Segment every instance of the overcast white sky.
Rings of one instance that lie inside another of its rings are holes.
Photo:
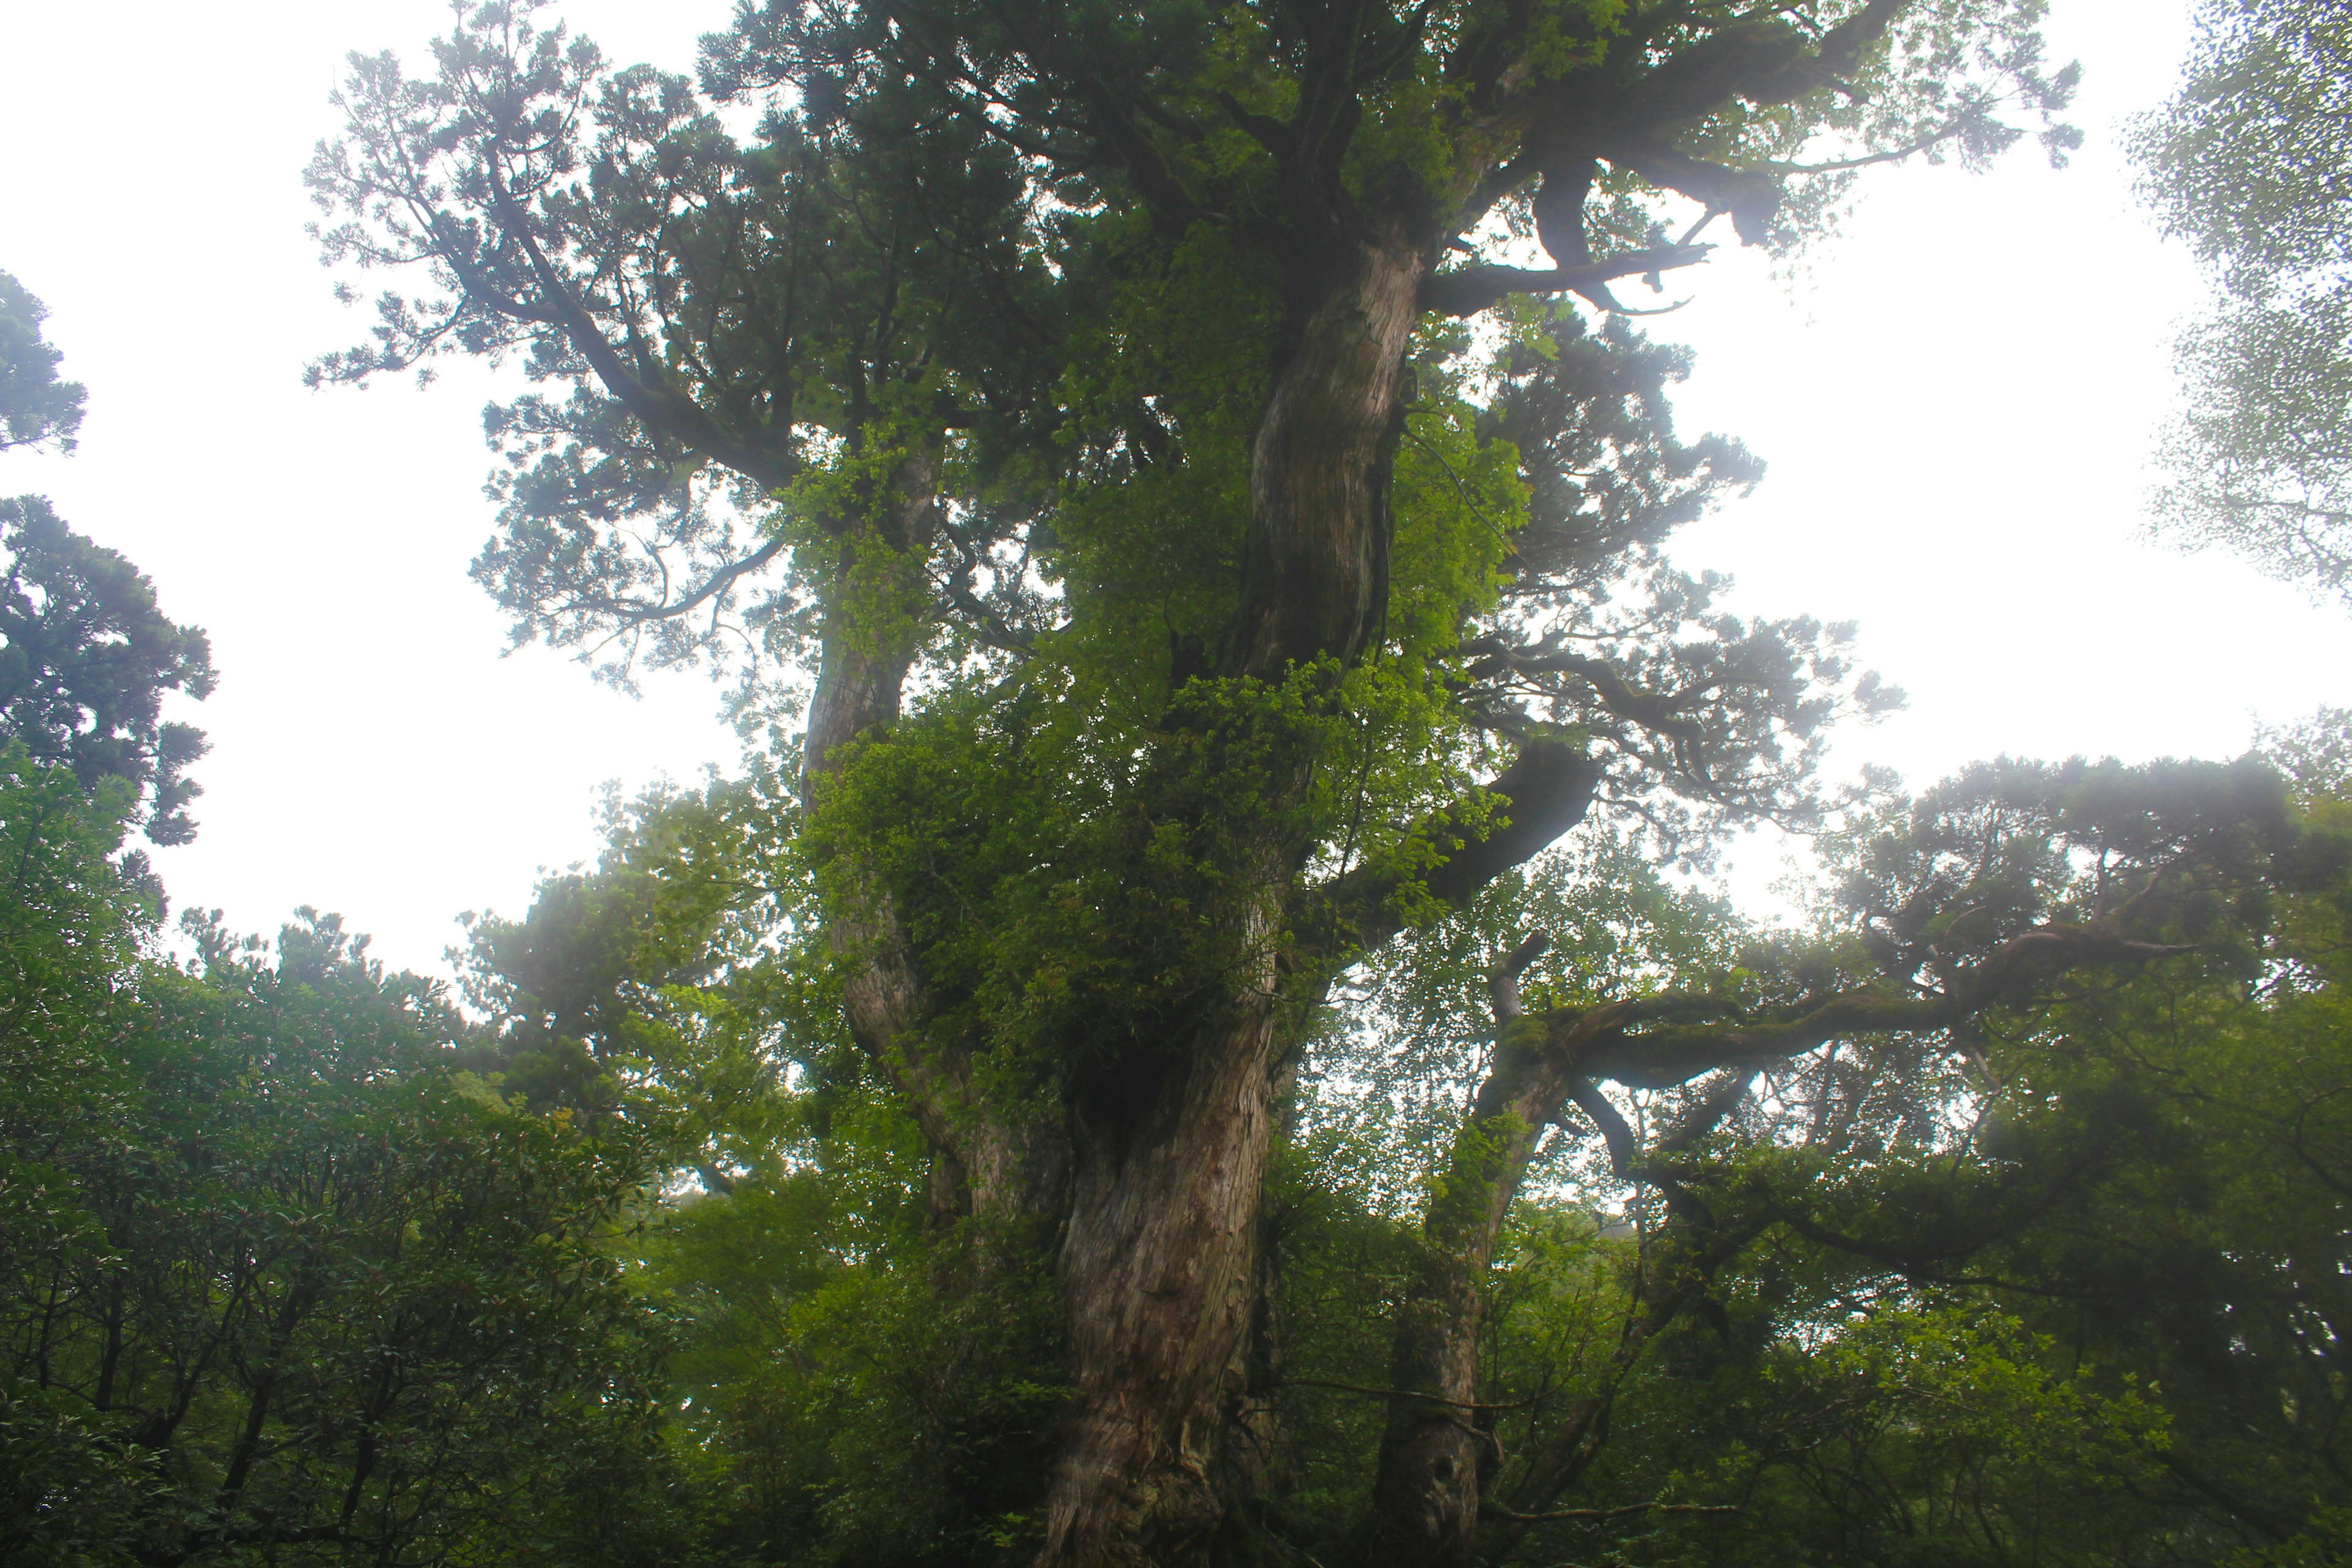
[[[76,5],[0,0],[0,263],[53,307],[50,334],[91,400],[77,457],[0,456],[0,493],[47,492],[74,526],[126,553],[156,580],[167,613],[209,629],[223,685],[193,716],[212,734],[197,843],[157,856],[178,902],[223,906],[235,927],[268,931],[302,902],[342,911],[392,963],[436,970],[460,909],[522,910],[537,870],[593,855],[594,791],[734,761],[711,687],[691,677],[655,682],[634,702],[541,649],[505,658],[502,620],[465,574],[489,525],[478,416],[488,381],[456,367],[431,391],[305,392],[299,366],[365,325],[336,304],[307,240],[299,167],[334,121],[326,101],[347,50],[391,47],[415,60],[447,13],[425,0]],[[2195,273],[2135,212],[2115,144],[2119,119],[2162,98],[2187,38],[2184,0],[2055,0],[2053,47],[2088,70],[2077,114],[2090,144],[2063,174],[2023,150],[1989,179],[1917,168],[1884,174],[1795,291],[1736,254],[1682,277],[1696,303],[1653,326],[1698,345],[1699,372],[1679,402],[1685,427],[1737,433],[1772,464],[1757,497],[1685,538],[1681,559],[1737,573],[1742,609],[1859,620],[1865,659],[1912,693],[1907,713],[1842,742],[1838,766],[1880,760],[1919,782],[1988,754],[2235,755],[2255,724],[2352,701],[2352,622],[2218,556],[2181,557],[2137,538],[2146,456],[2169,401],[2168,324],[2200,300]],[[617,58],[688,68],[697,34],[724,25],[728,5],[584,0],[563,12]],[[1739,882],[1752,889],[1774,857],[1757,850]]]

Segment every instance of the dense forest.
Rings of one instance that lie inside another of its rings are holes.
[[[183,908],[142,849],[196,835],[213,647],[157,584],[31,495],[0,507],[0,1563],[58,1568],[890,1565],[1765,1564],[2319,1568],[2352,1554],[2352,713],[2328,709],[2225,761],[1987,760],[1925,787],[1827,776],[1828,739],[1901,704],[1837,623],[1733,614],[1725,578],[1675,559],[1674,535],[1763,481],[1759,457],[1673,417],[1692,353],[1643,331],[1644,300],[1724,243],[1801,262],[1864,180],[2072,151],[2074,67],[2044,58],[2042,0],[744,0],[689,76],[613,64],[533,4],[461,4],[425,68],[357,55],[308,175],[320,247],[375,325],[307,373],[324,390],[478,358],[520,369],[521,391],[486,410],[496,522],[474,572],[513,624],[615,683],[681,664],[717,674],[745,748],[735,774],[608,801],[599,859],[546,878],[522,917],[471,916],[449,980],[386,971],[341,917],[306,909],[268,940]],[[2324,595],[2345,593],[2352,401],[2352,7],[2209,0],[2180,91],[2133,133],[2148,206],[2205,264],[2215,305],[2185,327],[2158,534],[2234,550]],[[0,273],[0,448],[72,448],[85,407],[27,288]],[[1793,917],[1766,921],[1713,890],[1725,845],[1761,823],[1806,841],[1814,868]]]

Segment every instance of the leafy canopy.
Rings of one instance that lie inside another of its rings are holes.
[[[57,372],[62,352],[43,341],[43,326],[49,310],[13,276],[0,271],[0,450],[53,444],[59,452],[72,453],[83,416],[86,390],[80,384],[59,380]]]
[[[2218,310],[2186,331],[2177,348],[2185,413],[2162,451],[2167,478],[2155,500],[2158,525],[2192,546],[2218,545],[2240,552],[2270,574],[2352,604],[2352,141],[2344,107],[2352,89],[2352,18],[2342,6],[2281,0],[2207,0],[2198,7],[2198,36],[2176,96],[2136,126],[2131,148],[2143,172],[2142,192],[2168,234],[2186,239],[2222,295]]]
[[[146,801],[145,834],[154,844],[183,844],[195,833],[185,807],[202,790],[184,771],[209,748],[200,730],[161,717],[163,692],[173,691],[202,700],[216,680],[205,632],[174,624],[162,614],[152,584],[123,556],[70,531],[42,497],[22,496],[0,501],[0,742],[16,742],[38,760],[67,764],[90,788],[108,777],[121,780]],[[0,450],[50,442],[69,453],[82,416],[83,387],[55,378],[59,353],[38,339],[47,310],[10,276],[0,272]]]
[[[386,973],[334,917],[305,911],[271,943],[233,938],[202,912],[183,917],[191,962],[157,957],[159,902],[114,862],[133,800],[119,778],[89,793],[73,773],[10,746],[0,753],[0,847],[10,879],[0,907],[0,1557],[52,1568],[133,1568],[133,1564],[588,1560],[636,1540],[594,1495],[656,1474],[652,1402],[664,1325],[625,1280],[614,1241],[655,1161],[653,1118],[589,1136],[567,1116],[537,1116],[460,1064],[476,1034],[431,981]]]
[[[35,758],[68,766],[89,786],[109,777],[125,781],[142,798],[145,837],[156,844],[186,843],[196,832],[186,808],[202,789],[185,771],[210,748],[200,729],[161,717],[166,692],[201,700],[210,695],[216,679],[205,631],[175,623],[162,612],[152,583],[124,556],[71,531],[39,496],[0,500],[0,552],[5,552],[5,576],[0,576],[0,736],[23,745]]]
[[[1396,523],[1380,632],[1380,722],[1353,742],[1408,770],[1365,784],[1371,805],[1316,828],[1345,859],[1354,816],[1393,836],[1464,788],[1492,744],[1554,731],[1589,738],[1616,800],[1695,848],[1728,815],[1814,813],[1808,778],[1827,721],[1892,699],[1848,668],[1845,627],[1724,615],[1722,581],[1663,561],[1666,536],[1761,473],[1735,442],[1677,437],[1664,395],[1687,364],[1612,318],[1601,327],[1524,291],[1580,288],[1612,306],[1604,277],[1504,266],[1538,240],[1614,277],[1697,260],[1692,220],[1728,216],[1745,238],[1788,248],[1823,228],[1861,165],[1916,154],[1980,163],[2020,140],[2036,114],[2053,155],[2073,135],[2049,120],[2073,82],[2040,63],[2036,3],[1823,7],[1788,21],[1727,6],[1433,6],[1373,26],[1311,201],[1300,150],[1268,126],[1336,113],[1310,101],[1332,68],[1313,29],[1283,6],[1084,8],[1015,16],[983,7],[750,7],[707,42],[700,83],[641,66],[620,69],[522,5],[470,7],[420,77],[388,57],[358,58],[341,99],[350,126],[310,166],[328,259],[391,273],[372,339],[319,361],[314,379],[352,382],[454,354],[515,355],[540,388],[488,412],[501,521],[475,569],[530,637],[577,649],[620,681],[637,665],[719,658],[750,717],[791,721],[827,626],[859,621],[877,647],[911,626],[920,689],[1051,692],[1096,779],[1151,734],[1170,687],[1213,667],[1244,605],[1254,441],[1291,308],[1328,224],[1412,222],[1471,253],[1432,280],[1391,496]],[[1557,78],[1702,154],[1608,142],[1571,223],[1538,202],[1576,189],[1575,158],[1548,184],[1535,83]],[[1465,331],[1451,314],[1493,310],[1498,332]],[[1819,67],[1767,68],[1822,39]],[[915,489],[938,504],[891,513]]]

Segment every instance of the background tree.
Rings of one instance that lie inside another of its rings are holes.
[[[645,1136],[587,1137],[563,1116],[537,1116],[457,1067],[455,1046],[470,1032],[427,981],[385,974],[332,918],[306,913],[273,946],[233,940],[202,916],[183,921],[199,956],[185,969],[145,956],[158,907],[112,863],[131,798],[119,779],[89,796],[73,773],[10,748],[0,759],[0,836],[11,878],[0,936],[0,1069],[11,1086],[0,1120],[0,1549],[9,1563],[102,1564],[488,1561],[653,1562],[688,1544],[666,1539],[652,1399],[663,1325],[623,1283],[607,1236],[627,1215],[649,1162]]]
[[[2242,552],[2269,574],[2352,602],[2352,148],[2341,106],[2352,77],[2352,10],[2335,1],[2208,0],[2198,7],[2198,35],[2177,96],[2137,126],[2131,147],[2143,171],[2143,191],[2168,233],[2187,240],[2223,296],[2221,308],[2189,327],[2178,344],[2186,413],[2163,450],[2166,481],[2156,496],[2158,525],[2193,546],[2218,544]]]
[[[0,734],[23,745],[37,759],[65,764],[89,786],[107,777],[124,780],[141,795],[145,836],[158,845],[187,842],[196,832],[187,808],[202,790],[184,772],[210,748],[200,729],[161,717],[165,692],[204,700],[215,684],[208,639],[200,628],[178,625],[163,614],[152,582],[123,556],[71,531],[39,496],[0,500],[0,548],[6,555],[5,577],[0,580]]]
[[[199,729],[161,718],[163,692],[173,691],[202,700],[215,684],[208,641],[202,629],[179,626],[162,614],[151,582],[122,556],[71,531],[40,496],[0,500],[0,553],[5,553],[5,577],[0,584],[0,741],[15,740],[38,760],[67,764],[89,787],[110,776],[128,782],[144,799],[146,837],[158,845],[187,842],[196,830],[185,809],[202,789],[184,772],[209,746]],[[0,272],[0,449],[52,441],[69,453],[82,417],[83,388],[55,377],[59,353],[39,340],[47,308]]]
[[[0,450],[53,443],[59,451],[71,453],[83,416],[86,393],[81,384],[61,381],[56,372],[63,353],[43,341],[43,324],[49,311],[11,275],[0,271]]]

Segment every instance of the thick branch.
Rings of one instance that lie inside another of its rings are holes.
[[[1523,747],[1511,764],[1474,796],[1437,813],[1416,834],[1445,858],[1424,878],[1429,895],[1453,907],[1464,906],[1492,879],[1549,847],[1584,817],[1602,776],[1601,763],[1576,748],[1555,741],[1534,741]],[[1404,870],[1368,865],[1307,893],[1301,949],[1339,963],[1394,935],[1403,923],[1394,900],[1412,879]],[[1484,837],[1474,838],[1471,824],[1483,819],[1492,826]]]
[[[1538,741],[1523,747],[1511,764],[1485,788],[1487,795],[1499,797],[1505,820],[1481,839],[1467,843],[1458,829],[1430,834],[1447,857],[1445,862],[1429,874],[1426,885],[1431,895],[1454,906],[1464,905],[1494,878],[1535,856],[1583,819],[1602,773],[1602,764],[1580,750],[1561,742]]]
[[[1424,310],[1453,316],[1468,316],[1488,308],[1510,294],[1586,290],[1625,277],[1646,275],[1704,262],[1714,247],[1706,245],[1666,247],[1631,253],[1578,266],[1560,267],[1546,270],[1483,264],[1433,276],[1423,283],[1420,304]]]
[[[1122,163],[1156,226],[1167,236],[1179,236],[1203,213],[1148,134],[1129,116],[1108,85],[1097,79],[1089,84],[1087,98],[1098,136]]]
[[[1552,1024],[1555,1047],[1573,1054],[1578,1072],[1637,1087],[1669,1087],[1717,1069],[1762,1065],[1798,1055],[1838,1037],[1886,1032],[1916,1033],[1942,1029],[1990,1006],[2027,997],[2040,984],[2078,963],[2140,963],[2191,949],[2128,940],[2095,927],[2047,924],[2013,937],[1943,992],[1903,997],[1875,987],[1855,987],[1777,1016],[1740,1016],[1730,1000],[1695,995],[1645,999],[1647,1017],[1602,1018],[1613,1009],[1556,1015]],[[1671,1021],[1677,1016],[1731,1015],[1727,1021],[1711,1024]]]
[[[1780,182],[1769,174],[1716,164],[1686,154],[1662,139],[1631,134],[1612,138],[1598,149],[1612,164],[1633,171],[1651,183],[1729,214],[1741,240],[1749,245],[1762,244],[1769,237],[1771,222],[1784,196]]]

